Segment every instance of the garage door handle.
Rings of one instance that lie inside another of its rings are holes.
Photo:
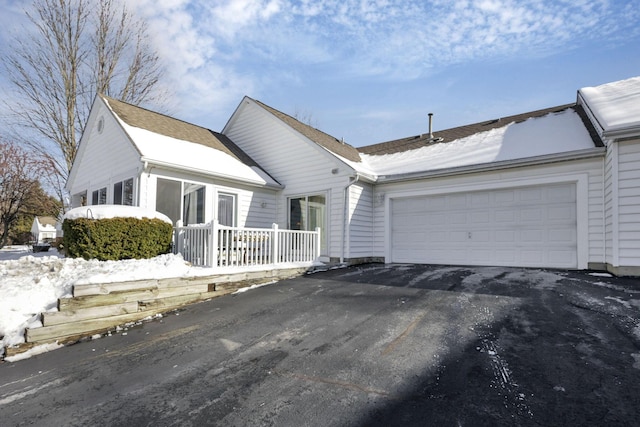
[[[472,237],[472,233],[470,232],[468,232],[468,239],[471,239]]]

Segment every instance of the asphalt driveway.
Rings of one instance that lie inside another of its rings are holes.
[[[0,364],[0,419],[2,425],[105,425],[338,426],[407,425],[461,426],[484,425],[638,425],[640,421],[640,280],[604,277],[575,272],[523,269],[372,264],[317,273],[198,304],[106,337],[74,345],[20,362]]]

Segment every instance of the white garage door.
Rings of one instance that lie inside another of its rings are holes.
[[[576,184],[551,185],[418,197],[392,199],[391,236],[391,252],[392,262],[466,265],[481,265],[576,268],[577,261]]]

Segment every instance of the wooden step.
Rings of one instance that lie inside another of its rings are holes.
[[[121,304],[143,300],[148,300],[158,298],[163,298],[188,294],[197,294],[205,292],[211,292],[215,290],[214,286],[206,284],[201,284],[176,288],[154,289],[114,292],[110,294],[102,295],[89,295],[78,297],[59,299],[58,304],[58,310],[61,311],[75,310],[83,308],[87,308]]]

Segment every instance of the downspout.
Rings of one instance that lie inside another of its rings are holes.
[[[603,252],[603,259],[602,266],[606,271],[607,267],[607,246],[606,239],[607,241],[606,226],[606,184],[607,180],[606,175],[606,165],[608,157],[608,146],[607,148],[607,152],[604,159],[602,163],[602,220]]]
[[[344,216],[343,221],[342,240],[341,251],[340,264],[344,263],[345,255],[345,248],[347,240],[347,227],[348,219],[349,211],[348,213],[349,191],[350,187],[354,184],[359,181],[359,176],[357,173],[349,182],[344,189],[344,205],[343,214]]]

